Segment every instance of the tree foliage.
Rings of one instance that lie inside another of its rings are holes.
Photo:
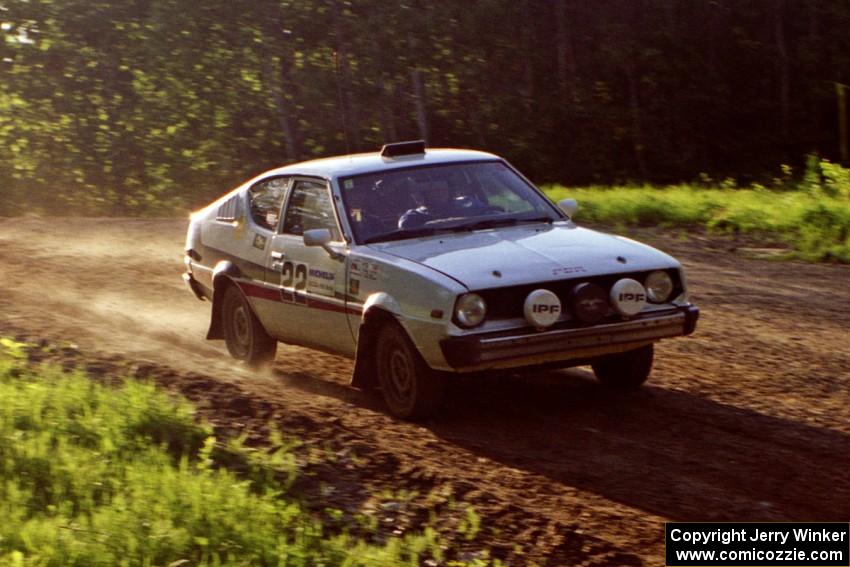
[[[682,0],[479,0],[475,2],[404,0],[395,3],[372,0],[241,0],[198,2],[183,0],[0,0],[0,213],[13,212],[21,203],[51,212],[150,214],[201,204],[251,174],[282,163],[338,153],[373,150],[386,141],[425,137],[431,145],[484,148],[507,156],[537,181],[579,183],[632,180],[671,181],[695,178],[700,173],[756,177],[812,152],[837,158],[835,82],[850,84],[850,4],[841,0],[688,1]]]

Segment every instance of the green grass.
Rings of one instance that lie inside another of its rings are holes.
[[[543,189],[555,201],[567,197],[577,198],[580,207],[577,220],[634,226],[699,227],[718,233],[746,233],[786,243],[793,249],[792,256],[808,260],[850,263],[850,198],[837,191],[822,191],[817,187],[807,190],[771,190],[761,187],[743,189],[728,187],[705,187],[690,185],[676,185],[667,187],[635,186],[568,188],[561,186],[550,186]]]
[[[26,363],[24,346],[6,339],[0,341],[0,565],[351,565],[418,565],[426,557],[442,558],[440,535],[426,527],[422,533],[391,538],[380,544],[369,543],[344,533],[327,534],[319,519],[283,490],[295,471],[285,446],[273,452],[250,451],[234,443],[224,449],[212,436],[210,427],[198,422],[192,405],[149,384],[128,380],[116,388],[98,384],[79,372],[67,373],[52,367],[33,367]]]

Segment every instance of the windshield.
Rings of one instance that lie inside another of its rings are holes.
[[[471,162],[409,168],[341,178],[340,182],[347,215],[358,242],[367,243],[416,237],[443,231],[475,230],[525,222],[552,222],[561,218],[552,205],[502,161]]]

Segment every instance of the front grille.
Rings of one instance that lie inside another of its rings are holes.
[[[590,277],[583,277],[500,288],[494,288],[476,291],[487,302],[487,318],[493,320],[523,318],[523,305],[528,294],[535,289],[546,289],[551,291],[559,297],[564,310],[568,311],[570,291],[579,283],[588,282],[600,285],[608,293],[615,282],[623,278],[631,278],[643,283],[650,270],[640,272],[630,272]],[[674,290],[670,297],[676,297],[683,291],[678,270],[666,270],[674,282]]]

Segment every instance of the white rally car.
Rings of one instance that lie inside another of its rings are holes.
[[[525,367],[591,365],[602,384],[632,389],[647,380],[653,362],[653,343],[663,338],[692,334],[700,311],[690,303],[682,266],[670,256],[635,241],[580,228],[571,219],[577,207],[572,199],[555,205],[505,160],[484,152],[447,149],[427,149],[421,141],[385,145],[381,152],[315,160],[279,168],[257,176],[193,215],[186,244],[186,282],[198,298],[212,301],[208,339],[224,339],[232,356],[253,366],[273,360],[278,340],[354,358],[353,386],[380,388],[391,413],[404,418],[425,417],[439,406],[446,378],[453,373],[492,371]]]

